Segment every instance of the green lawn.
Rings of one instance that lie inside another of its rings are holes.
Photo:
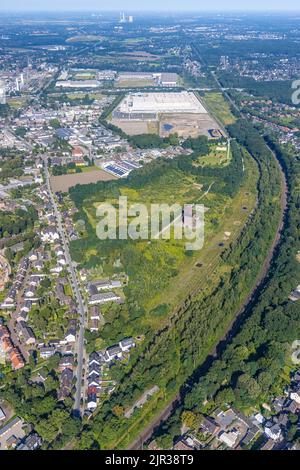
[[[213,92],[205,93],[204,100],[207,105],[209,109],[216,117],[219,120],[226,126],[235,123],[235,118],[231,112],[230,107],[227,101],[226,101],[221,93]]]

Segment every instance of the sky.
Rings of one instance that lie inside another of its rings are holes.
[[[92,10],[113,11],[113,10],[129,12],[140,11],[178,11],[200,11],[207,10],[232,11],[236,10],[243,11],[249,10],[256,11],[289,10],[293,11],[300,10],[299,0],[243,0],[215,0],[211,2],[200,0],[107,0],[12,0],[0,0],[0,11],[73,11],[80,10],[85,11]]]

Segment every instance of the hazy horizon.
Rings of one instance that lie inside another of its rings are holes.
[[[205,5],[201,6],[197,0],[186,0],[183,7],[181,0],[165,0],[162,7],[160,0],[152,0],[150,9],[148,3],[141,4],[139,0],[129,0],[125,2],[121,0],[112,0],[109,2],[100,2],[97,0],[85,0],[85,3],[80,0],[45,0],[41,6],[40,0],[27,0],[25,4],[23,0],[2,0],[0,7],[0,12],[68,12],[66,11],[74,12],[78,11],[87,12],[113,12],[117,11],[148,12],[195,12],[267,12],[288,12],[300,10],[298,0],[286,0],[283,8],[281,0],[266,0],[263,2],[256,0],[249,2],[241,8],[239,0],[228,0],[225,6],[223,0],[215,0],[214,5],[206,9]]]

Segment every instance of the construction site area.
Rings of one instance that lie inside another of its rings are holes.
[[[182,91],[183,92],[133,93],[126,95],[113,112],[111,123],[120,128],[129,135],[135,135],[147,133],[159,134],[162,138],[175,133],[181,138],[196,137],[203,135],[212,138],[221,137],[221,130],[218,124],[210,115],[196,94],[192,92]]]

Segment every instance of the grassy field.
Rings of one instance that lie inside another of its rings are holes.
[[[90,99],[94,99],[98,100],[102,99],[104,95],[100,93],[96,93],[90,92],[86,93],[78,92],[80,93],[73,92],[75,93],[69,93],[68,92],[67,97],[72,100],[82,99],[86,96],[84,95],[88,95]]]
[[[142,324],[154,329],[158,328],[163,318],[168,316],[171,311],[186,298],[187,292],[200,282],[205,281],[219,261],[221,253],[226,247],[239,233],[255,204],[256,191],[255,165],[249,157],[246,161],[246,176],[253,175],[246,178],[242,187],[234,199],[214,191],[214,179],[207,178],[201,182],[196,181],[195,177],[184,175],[180,171],[171,169],[162,176],[148,183],[141,189],[135,189],[125,186],[118,191],[104,191],[84,202],[82,210],[89,227],[88,236],[73,244],[77,261],[83,266],[92,268],[102,276],[109,276],[124,270],[129,277],[129,283],[125,293],[129,304],[136,304],[144,313],[140,320]],[[96,209],[100,202],[104,201],[117,206],[119,195],[127,196],[129,205],[136,203],[145,204],[149,209],[152,202],[173,204],[200,203],[205,205],[205,243],[203,250],[192,252],[185,251],[185,240],[152,240],[100,241],[95,235],[97,223]],[[115,267],[118,259],[122,266]]]
[[[199,159],[194,163],[196,166],[200,166],[204,167],[209,166],[215,167],[220,166],[225,166],[229,164],[231,160],[232,156],[231,151],[228,151],[228,149],[227,144],[223,146],[221,146],[215,145],[215,146],[211,148],[209,155],[203,157],[199,157]]]
[[[9,98],[7,101],[8,105],[14,109],[19,109],[25,106],[27,101],[27,98],[25,97],[12,97],[14,98]]]
[[[226,126],[231,124],[235,122],[235,118],[231,112],[229,105],[225,100],[221,93],[214,92],[210,92],[205,94],[204,99],[205,103],[206,103],[208,108],[213,114],[219,120]]]

